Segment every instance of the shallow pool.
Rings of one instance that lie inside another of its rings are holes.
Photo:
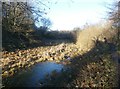
[[[44,62],[36,64],[35,65],[28,69],[20,71],[19,73],[9,78],[4,79],[3,82],[4,86],[10,87],[8,86],[17,87],[38,87],[40,86],[40,82],[41,82],[45,81],[46,75],[52,74],[51,73],[52,71],[56,71],[59,72],[63,69],[64,65],[55,63],[56,62]]]

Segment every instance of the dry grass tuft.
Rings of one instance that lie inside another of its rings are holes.
[[[92,48],[94,47],[95,43],[96,39],[97,40],[104,42],[105,41],[104,38],[108,39],[107,40],[111,38],[116,35],[115,32],[116,31],[111,29],[111,24],[110,23],[108,24],[104,24],[104,26],[100,24],[94,25],[89,26],[87,27],[79,33],[76,44],[82,49],[80,50],[88,51]]]

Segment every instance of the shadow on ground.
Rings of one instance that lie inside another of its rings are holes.
[[[47,82],[42,86],[47,87],[94,87],[93,85],[97,86],[98,87],[117,87],[120,80],[117,79],[120,79],[120,75],[118,75],[118,70],[120,63],[120,57],[117,52],[116,47],[113,43],[108,43],[98,42],[95,47],[90,51],[82,55],[79,55],[75,57],[70,60],[70,64],[65,65],[67,66],[65,70],[64,68],[60,74],[56,72],[52,72],[54,73],[50,75],[48,79],[47,77]],[[96,80],[97,83],[93,82],[94,83],[93,84],[86,82],[90,80],[88,78],[92,76],[89,74],[93,74],[92,75],[100,78],[96,79],[93,76],[93,81]],[[88,70],[88,65],[91,66],[90,70]],[[101,82],[102,80],[101,79],[103,78],[103,81],[106,81],[106,83]],[[114,70],[110,72],[107,70],[112,69]],[[95,70],[94,66],[97,66]],[[96,74],[98,72],[101,74]],[[86,76],[85,78],[86,74],[88,74],[87,77]],[[107,75],[108,74],[107,78],[105,75]],[[83,74],[84,72],[85,74],[85,75]],[[106,78],[107,80],[104,79]],[[100,83],[102,84],[97,84]],[[92,66],[93,64],[93,68]],[[100,75],[102,76],[99,76]],[[88,79],[85,79],[86,78]]]

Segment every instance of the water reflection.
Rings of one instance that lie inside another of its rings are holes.
[[[39,63],[33,66],[32,68],[25,70],[22,71],[16,75],[7,79],[4,79],[3,82],[5,85],[5,86],[9,87],[7,86],[20,87],[39,87],[41,84],[41,82],[44,82],[46,75],[48,75],[54,71],[59,72],[63,69],[64,66],[61,64],[57,64],[53,62],[42,62],[44,63]]]

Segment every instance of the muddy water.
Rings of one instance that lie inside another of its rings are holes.
[[[50,74],[54,71],[58,72],[62,72],[61,71],[64,67],[64,65],[55,63],[56,62],[41,62],[43,63],[39,63],[35,65],[28,69],[20,71],[19,73],[9,78],[3,79],[3,83],[6,88],[6,86],[9,87],[9,86],[16,87],[39,87],[41,84],[40,83],[45,81],[46,76]]]

